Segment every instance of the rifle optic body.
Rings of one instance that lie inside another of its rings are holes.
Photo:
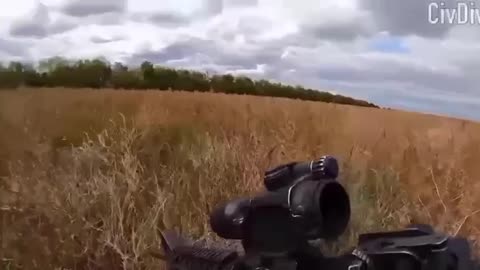
[[[335,158],[327,155],[317,160],[306,162],[294,162],[279,166],[266,172],[264,180],[266,191],[252,198],[235,199],[216,208],[210,215],[210,226],[221,238],[241,240],[244,251],[243,255],[231,250],[196,247],[190,242],[172,231],[162,231],[163,246],[169,270],[312,270],[316,269],[337,270],[471,270],[480,268],[472,258],[470,246],[466,239],[437,233],[428,225],[418,225],[397,231],[362,234],[358,240],[358,245],[349,252],[335,257],[325,257],[319,249],[310,244],[310,240],[322,239],[331,241],[339,237],[347,228],[351,213],[349,197],[342,185],[336,181],[338,174],[338,164]]]

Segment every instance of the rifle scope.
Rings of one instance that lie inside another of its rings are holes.
[[[306,241],[320,238],[332,240],[341,235],[347,227],[350,217],[350,203],[348,194],[341,184],[335,180],[338,175],[338,164],[335,158],[329,156],[325,156],[320,159],[306,162],[293,162],[273,168],[265,173],[264,183],[267,190],[263,193],[251,198],[242,198],[231,201],[215,209],[210,216],[210,223],[212,230],[224,239],[242,239],[245,250],[252,249],[266,253],[277,254],[295,250],[300,245]]]

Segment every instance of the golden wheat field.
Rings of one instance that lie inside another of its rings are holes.
[[[283,162],[315,158],[325,154],[335,155],[341,163],[341,180],[350,192],[353,211],[350,227],[340,242],[345,246],[353,245],[359,232],[399,228],[413,222],[427,222],[448,233],[467,236],[480,247],[480,181],[480,125],[476,123],[413,113],[283,99],[217,94],[158,91],[75,90],[69,89],[25,89],[0,92],[0,269],[160,269],[163,265],[150,255],[160,244],[158,229],[175,228],[196,238],[215,239],[208,227],[208,212],[217,203],[233,197],[251,194],[262,188],[263,170]]]

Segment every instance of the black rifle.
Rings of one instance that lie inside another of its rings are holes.
[[[435,232],[431,226],[427,225],[412,226],[398,231],[363,234],[359,236],[358,245],[349,252],[336,257],[326,257],[310,242],[315,239],[334,240],[344,232],[350,220],[350,202],[348,194],[340,183],[336,181],[339,169],[336,159],[330,156],[324,156],[318,160],[307,162],[295,162],[279,166],[266,172],[264,182],[267,191],[254,197],[234,200],[215,209],[210,216],[210,224],[214,232],[224,239],[236,239],[241,240],[245,254],[232,250],[198,247],[172,231],[162,231],[163,244],[168,270],[312,270],[316,269],[355,270],[471,270],[480,268],[473,258],[469,242],[463,238],[450,236]]]

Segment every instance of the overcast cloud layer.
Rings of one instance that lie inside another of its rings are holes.
[[[147,60],[163,65],[204,70],[212,72],[244,74],[257,78],[264,78],[326,90],[368,100],[382,106],[448,115],[465,118],[480,120],[480,76],[480,25],[428,24],[428,11],[429,0],[187,0],[15,0],[0,8],[0,59],[34,61],[58,55],[70,58],[103,56],[110,60],[134,64]],[[445,7],[455,7],[456,0],[437,1]],[[480,7],[480,2],[473,1],[471,7]]]

